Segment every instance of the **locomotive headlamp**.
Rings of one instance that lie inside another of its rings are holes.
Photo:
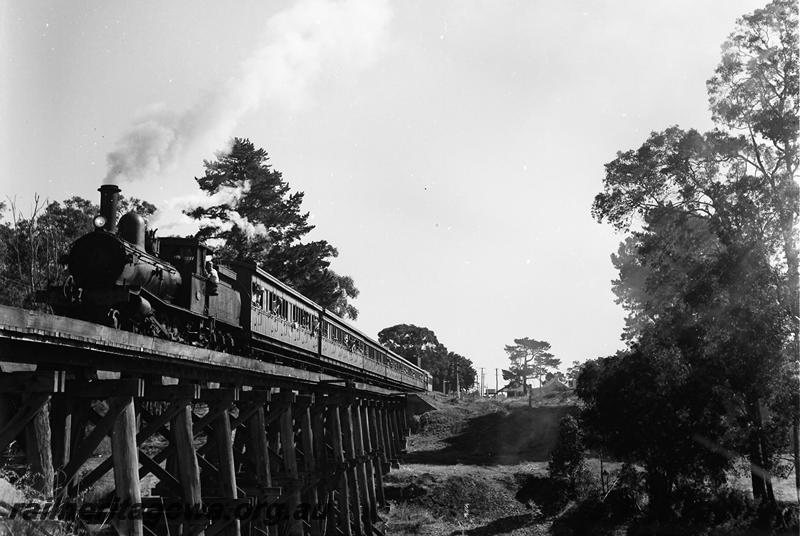
[[[94,226],[96,229],[100,229],[104,227],[106,223],[106,219],[103,215],[98,215],[94,217],[93,222]]]

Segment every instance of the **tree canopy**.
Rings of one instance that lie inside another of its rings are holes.
[[[36,291],[56,282],[64,275],[61,259],[75,240],[93,229],[93,219],[99,212],[99,206],[77,195],[63,201],[44,202],[37,196],[29,214],[22,213],[13,201],[7,209],[0,203],[0,214],[5,210],[8,218],[0,224],[0,282],[0,303],[23,307],[33,307]],[[136,198],[120,197],[119,214],[135,209],[146,218],[152,215],[157,208],[150,203]]]
[[[505,350],[511,362],[509,369],[503,371],[504,379],[520,383],[523,387],[523,391],[527,393],[527,378],[534,377],[538,379],[541,386],[541,379],[547,374],[550,369],[557,369],[562,362],[549,352],[551,345],[547,342],[526,338],[514,339],[514,345],[506,345]]]
[[[797,436],[798,404],[797,366],[798,308],[797,223],[799,200],[797,181],[798,88],[797,3],[779,0],[740,19],[724,47],[722,60],[708,84],[710,108],[718,129],[704,134],[674,126],[653,134],[637,149],[620,152],[607,166],[603,191],[596,196],[592,210],[595,217],[630,233],[612,260],[620,275],[612,284],[618,301],[628,312],[624,335],[630,350],[583,366],[579,379],[579,395],[587,402],[586,421],[609,448],[646,465],[655,509],[667,509],[671,494],[679,485],[717,481],[731,460],[719,453],[741,452],[751,461],[754,496],[774,501],[769,474],[781,471],[780,456]],[[800,484],[800,465],[794,458]]]
[[[781,410],[796,383],[786,371],[786,342],[791,334],[785,310],[778,299],[780,280],[763,249],[735,243],[725,246],[706,221],[689,214],[668,213],[650,221],[645,230],[632,234],[613,259],[620,275],[613,288],[628,312],[625,336],[630,342],[630,351],[599,362],[600,367],[581,372],[578,391],[587,403],[587,422],[604,434],[605,446],[626,458],[646,463],[658,490],[653,489],[666,504],[674,487],[698,481],[729,466],[731,460],[717,457],[719,451],[745,453],[756,467],[772,470],[788,443],[792,411]],[[769,496],[769,483],[755,479],[756,495]]]
[[[304,192],[293,192],[279,171],[272,168],[267,152],[246,139],[234,138],[230,152],[218,155],[215,161],[204,161],[205,175],[196,179],[201,190],[209,196],[209,204],[184,211],[187,215],[200,221],[201,227],[197,234],[200,239],[219,239],[222,244],[215,253],[223,262],[233,260],[256,262],[269,273],[335,313],[355,319],[359,311],[349,302],[358,296],[358,291],[352,278],[340,275],[330,269],[331,260],[338,256],[338,250],[325,240],[302,241],[315,226],[308,224],[309,214],[301,209]]]
[[[579,376],[583,366],[583,363],[578,361],[573,361],[571,366],[567,370],[565,377],[567,381],[577,381],[578,376]]]
[[[398,324],[381,330],[378,335],[378,339],[381,344],[431,373],[433,377],[433,388],[440,391],[444,389],[444,382],[447,381],[450,389],[456,389],[456,371],[458,374],[458,385],[463,389],[469,389],[475,384],[476,372],[470,359],[450,351],[440,342],[433,331],[427,328],[408,324]]]

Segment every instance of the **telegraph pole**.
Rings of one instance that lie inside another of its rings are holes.
[[[499,368],[496,368],[496,372],[495,377],[496,381],[495,394],[495,399],[497,396],[499,388],[498,373]]]
[[[480,396],[483,397],[484,395],[484,369],[485,368],[481,367],[481,373],[480,392]]]

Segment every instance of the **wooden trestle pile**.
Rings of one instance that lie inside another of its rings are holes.
[[[403,452],[408,428],[404,396],[355,390],[352,386],[290,386],[275,388],[222,387],[207,383],[175,383],[161,378],[69,379],[64,371],[37,370],[0,374],[0,454],[21,449],[12,442],[22,446],[32,473],[36,474],[35,485],[45,498],[80,503],[85,492],[113,470],[114,492],[96,502],[100,505],[142,506],[145,515],[110,515],[117,532],[124,535],[164,534],[175,535],[363,535],[380,534],[379,509],[386,504],[382,479]],[[158,482],[143,499],[142,481],[149,474]],[[110,437],[110,454],[98,458],[97,451],[107,451],[105,437]]]

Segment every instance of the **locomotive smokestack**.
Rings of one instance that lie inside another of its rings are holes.
[[[116,216],[118,209],[120,188],[112,184],[104,184],[97,190],[101,193],[100,210],[100,214],[105,218],[106,222],[103,228],[107,231],[112,233],[116,232],[117,226]]]

